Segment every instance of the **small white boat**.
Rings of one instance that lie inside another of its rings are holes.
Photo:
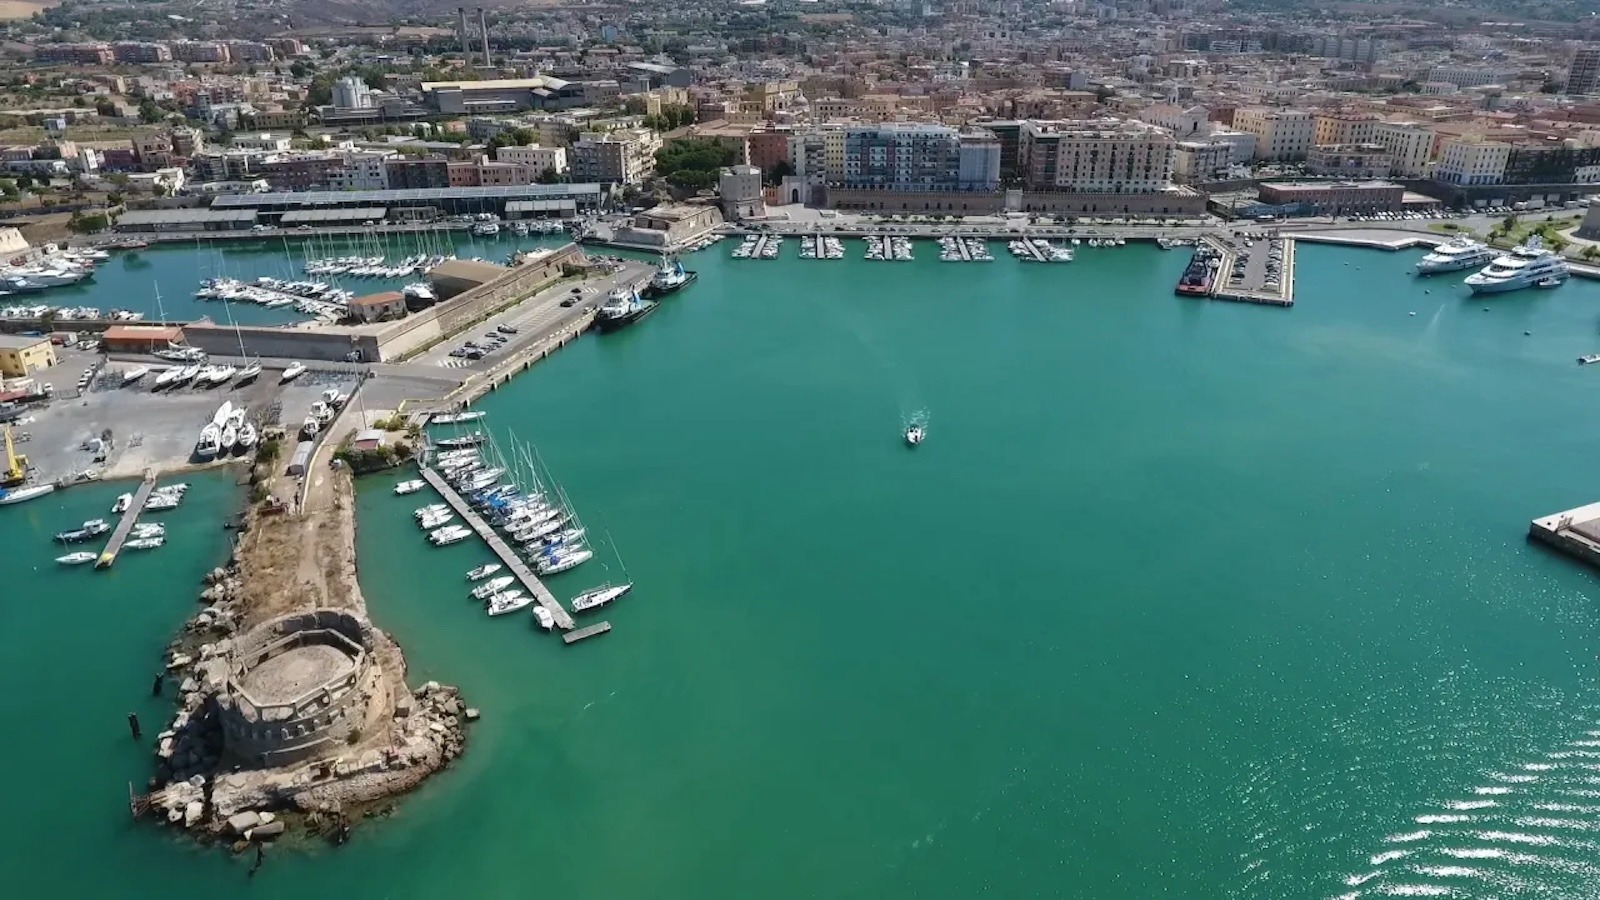
[[[437,546],[445,546],[465,540],[472,535],[472,531],[468,528],[458,525],[452,525],[435,530],[429,534],[429,540]]]
[[[137,366],[124,372],[123,375],[121,385],[126,386],[130,385],[136,382],[146,375],[150,370],[144,366]]]
[[[425,530],[432,530],[449,523],[453,521],[455,517],[454,513],[449,510],[430,514],[421,518],[418,523],[421,528]]]
[[[138,550],[159,548],[164,545],[165,540],[164,536],[151,536],[149,537],[139,538],[128,541],[124,546],[128,549],[134,549]]]
[[[514,576],[501,576],[492,579],[472,589],[471,595],[474,599],[483,600],[511,586],[515,581]]]
[[[395,495],[404,495],[414,493],[420,491],[425,485],[424,481],[419,479],[403,481],[397,484],[394,489]]]
[[[1583,356],[1578,357],[1577,361],[1579,365],[1585,365],[1600,362],[1600,354],[1588,354]]]
[[[158,523],[136,523],[129,535],[134,538],[141,538],[165,536],[165,525]]]
[[[478,581],[501,570],[504,567],[498,563],[489,563],[477,567],[471,570],[467,574],[467,578],[471,581]]]
[[[230,425],[222,429],[219,440],[219,454],[229,454],[234,450],[238,443],[238,431],[234,426]]]
[[[538,625],[543,629],[548,631],[553,629],[555,623],[553,614],[541,604],[533,607],[533,614]]]
[[[450,424],[474,421],[485,416],[485,412],[479,411],[463,411],[465,412],[434,414],[430,420],[430,424]]]
[[[243,385],[249,383],[260,375],[262,371],[262,366],[258,363],[251,363],[240,371],[238,384]]]
[[[907,444],[911,446],[919,445],[926,438],[926,430],[922,425],[914,424],[905,429],[904,438]]]
[[[442,512],[451,509],[446,503],[435,503],[416,509],[413,513],[414,517],[420,519],[427,515],[434,513]]]
[[[110,511],[113,514],[120,514],[126,511],[132,503],[133,497],[132,493],[123,493],[118,496]]]
[[[258,440],[258,434],[253,423],[246,422],[239,428],[238,435],[238,446],[241,452],[247,452],[255,446]]]
[[[57,562],[64,565],[79,565],[93,561],[98,558],[98,554],[87,551],[80,551],[55,558]]]
[[[487,607],[487,611],[490,616],[497,616],[511,613],[526,607],[533,603],[533,598],[519,590],[513,590],[493,595],[489,600]]]
[[[308,416],[302,423],[300,433],[303,439],[310,440],[316,437],[321,428],[321,424],[315,416]]]
[[[184,371],[184,367],[172,367],[161,372],[156,378],[153,388],[158,389],[174,385],[180,378]]]
[[[280,379],[280,383],[288,383],[303,374],[308,369],[305,365],[298,362],[293,363],[282,372]]]
[[[181,502],[181,497],[175,493],[152,493],[143,506],[145,511],[163,511],[176,508]]]
[[[578,612],[601,607],[627,594],[632,588],[632,583],[626,583],[621,585],[603,585],[580,594],[572,600],[571,607],[574,612]]]

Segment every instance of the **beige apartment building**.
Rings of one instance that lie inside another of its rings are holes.
[[[1384,147],[1390,154],[1394,176],[1418,179],[1426,175],[1431,155],[1434,134],[1430,127],[1414,122],[1380,122],[1374,129],[1372,142]]]
[[[1285,161],[1303,159],[1313,145],[1314,132],[1311,114],[1303,110],[1254,107],[1238,109],[1234,115],[1233,128],[1256,135],[1255,158],[1259,160]]]
[[[1030,189],[1082,193],[1142,193],[1163,191],[1170,187],[1176,152],[1176,141],[1166,130],[1137,121],[1108,119],[1077,122],[1023,122],[1019,138],[1019,166]]]
[[[1379,119],[1375,116],[1367,114],[1336,112],[1318,113],[1313,116],[1313,141],[1315,145],[1345,145],[1368,144],[1373,142]]]

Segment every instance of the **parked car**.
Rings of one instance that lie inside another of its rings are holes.
[[[515,327],[507,324],[502,324],[497,327],[497,330],[505,334],[517,334],[519,330]]]

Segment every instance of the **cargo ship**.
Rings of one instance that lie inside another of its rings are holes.
[[[1216,269],[1219,264],[1219,254],[1212,248],[1202,245],[1196,248],[1179,280],[1175,289],[1175,293],[1182,296],[1204,296],[1209,294],[1214,282]]]

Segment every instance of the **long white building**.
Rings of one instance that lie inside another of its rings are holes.
[[[1314,143],[1314,125],[1312,116],[1304,110],[1257,107],[1247,107],[1235,112],[1233,126],[1237,130],[1251,133],[1256,136],[1255,158],[1262,160],[1294,160],[1304,158]]]
[[[1136,121],[1105,119],[1079,122],[1024,122],[1019,133],[1019,167],[1028,186],[1036,190],[1093,193],[1142,193],[1162,191],[1170,188],[1177,142],[1165,129]]]

